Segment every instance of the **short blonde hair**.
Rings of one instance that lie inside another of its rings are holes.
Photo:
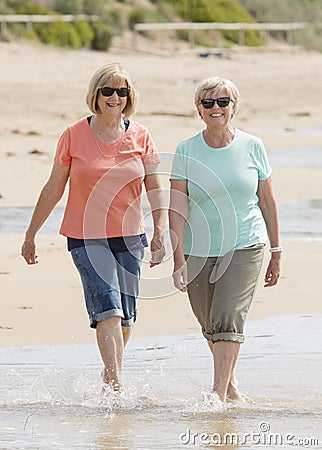
[[[201,82],[197,87],[194,98],[195,105],[198,109],[201,99],[210,98],[218,93],[222,89],[226,89],[228,95],[233,102],[233,113],[236,114],[238,110],[239,100],[240,95],[237,86],[231,81],[227,79],[219,77],[209,77]]]
[[[128,73],[120,63],[110,63],[98,69],[91,77],[89,83],[86,98],[86,102],[91,112],[98,115],[100,113],[97,101],[98,94],[101,87],[114,83],[120,83],[124,82],[130,90],[126,105],[123,111],[124,116],[127,117],[131,116],[135,112],[138,99],[138,91],[134,82],[131,78]]]

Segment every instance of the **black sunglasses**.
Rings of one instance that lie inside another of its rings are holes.
[[[126,97],[129,95],[130,91],[131,90],[127,87],[118,88],[114,88],[106,86],[103,87],[99,87],[101,88],[97,89],[101,92],[104,97],[108,97],[112,96],[115,91],[119,97]]]
[[[215,103],[217,103],[218,107],[226,107],[229,105],[230,101],[232,101],[230,97],[221,97],[216,99],[210,98],[202,99],[201,102],[200,102],[205,109],[210,109],[214,107]]]

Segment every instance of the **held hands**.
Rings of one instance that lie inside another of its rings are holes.
[[[31,265],[36,264],[38,263],[37,258],[39,257],[35,254],[36,250],[35,241],[32,239],[28,240],[24,240],[21,250],[21,254],[25,260],[27,264]]]
[[[281,254],[282,253],[274,253],[276,254],[272,254],[267,270],[265,276],[265,282],[264,287],[270,287],[275,286],[278,282],[280,276]]]
[[[152,239],[150,247],[151,253],[150,268],[160,264],[162,261],[166,253],[165,251],[163,235],[161,234],[155,234]]]

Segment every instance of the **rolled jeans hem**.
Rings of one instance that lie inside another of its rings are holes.
[[[127,319],[123,319],[122,317],[121,322],[121,326],[124,327],[130,327],[132,326],[136,319],[135,318]]]
[[[109,318],[115,317],[119,317],[123,318],[124,317],[122,309],[110,309],[112,310],[104,311],[104,312],[93,315],[90,319],[90,327],[92,328],[96,328],[97,326],[97,322],[99,322],[105,320]]]
[[[211,334],[204,331],[203,330],[203,334],[206,339],[213,342],[213,343],[219,341],[228,341],[240,343],[240,344],[244,342],[244,335],[242,334],[230,332],[217,333]]]

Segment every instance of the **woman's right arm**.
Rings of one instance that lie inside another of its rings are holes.
[[[187,274],[186,263],[183,248],[184,225],[188,216],[188,207],[187,184],[187,180],[171,180],[169,216],[170,235],[173,252],[174,263],[173,278],[175,287],[185,293],[187,289]]]
[[[24,243],[23,242],[21,253],[28,265],[29,264],[36,264],[37,262],[35,239],[37,233],[61,198],[63,194],[69,175],[70,165],[65,166],[54,163],[50,176],[43,188],[41,192],[33,213],[30,223],[26,231]]]

